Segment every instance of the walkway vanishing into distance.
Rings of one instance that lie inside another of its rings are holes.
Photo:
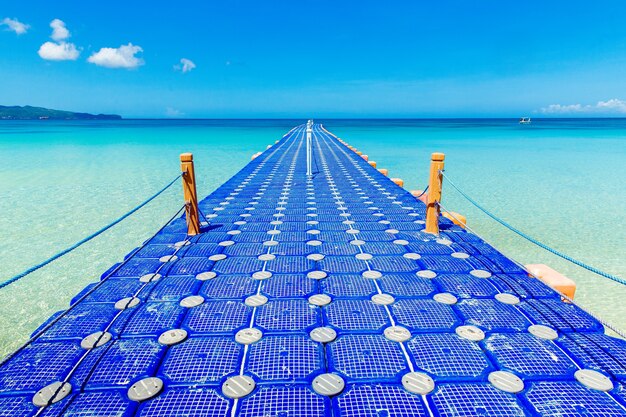
[[[178,217],[77,296],[70,310],[53,316],[42,328],[46,330],[0,366],[0,416],[272,416],[280,417],[515,416],[546,415],[626,416],[626,344],[605,334],[601,324],[575,305],[561,301],[562,297],[476,236],[442,218],[440,236],[424,233],[425,205],[376,170],[317,123],[312,134],[312,176],[306,176],[306,126],[296,127],[199,204],[205,220],[201,234],[188,237],[185,217]]]

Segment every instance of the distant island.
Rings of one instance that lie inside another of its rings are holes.
[[[119,115],[97,114],[82,113],[50,109],[40,107],[26,106],[0,106],[0,120],[119,120],[123,118]]]

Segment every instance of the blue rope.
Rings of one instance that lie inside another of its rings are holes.
[[[78,305],[101,287],[116,273],[126,265],[145,247],[179,215],[185,208],[184,204],[175,214],[156,231],[153,235],[142,244],[130,252],[121,263],[119,263],[98,282],[70,305],[66,310],[55,316],[46,324],[30,337],[30,339],[23,344],[17,349],[0,360],[0,367],[9,361],[53,326],[70,312]]]
[[[424,195],[425,195],[429,188],[429,185],[427,185],[423,191],[422,192],[422,193],[417,196],[414,196],[415,199],[418,199]]]
[[[592,272],[626,286],[626,280],[618,276],[607,273],[583,262],[573,258],[557,250],[550,247],[519,230],[493,214],[479,204],[457,186],[442,172],[443,177],[465,198],[472,204],[488,216],[505,227],[534,244],[546,250],[551,253]]]
[[[177,181],[183,174],[180,174],[159,191],[137,206],[125,214],[97,231],[77,242],[73,245],[63,250],[42,262],[29,268],[17,275],[1,283],[0,284],[0,290],[7,286],[36,271],[77,248],[101,234],[130,216],[149,203],[165,191]]]

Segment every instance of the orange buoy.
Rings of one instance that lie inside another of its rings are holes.
[[[380,168],[382,169],[378,169],[379,172],[385,176],[388,176],[388,169]]]
[[[368,161],[369,165],[373,167],[374,168],[376,168],[377,165],[375,161]]]
[[[456,212],[442,212],[442,215],[450,220],[455,224],[463,228],[467,227],[466,226],[466,221],[467,223],[466,217]]]
[[[413,190],[409,192],[414,196],[414,197],[423,202],[426,204],[428,200],[428,192],[425,192],[424,194],[423,190]]]
[[[404,183],[403,179],[399,178],[391,178],[391,181],[395,183],[397,185],[401,187],[405,186],[404,185]]]
[[[573,300],[576,290],[576,283],[571,279],[563,275],[545,264],[530,264],[526,265],[526,269],[533,275],[550,287]]]
[[[362,158],[366,161],[370,160],[369,159],[368,155],[361,155]]]
[[[354,151],[358,154],[357,155],[361,156],[362,154],[362,152],[360,151]]]

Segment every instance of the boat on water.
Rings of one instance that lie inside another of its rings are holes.
[[[519,124],[531,124],[531,118],[529,117],[523,117],[519,119]]]

